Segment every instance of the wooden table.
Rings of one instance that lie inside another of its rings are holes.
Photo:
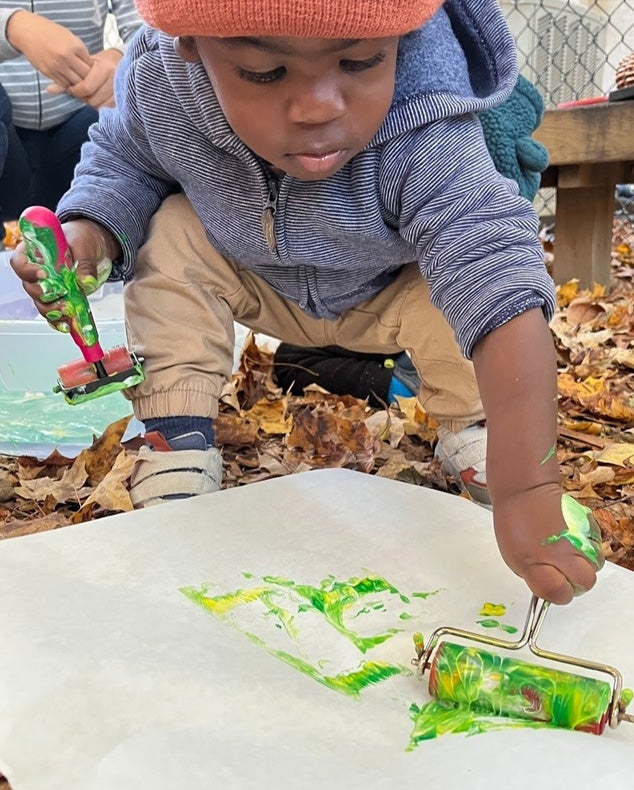
[[[611,246],[615,201],[615,184],[634,182],[634,100],[546,111],[542,122],[533,137],[547,147],[551,164],[542,177],[542,186],[554,186],[557,190],[554,265],[554,278],[559,283],[578,278],[582,287],[589,287],[595,282],[608,285],[610,277]]]

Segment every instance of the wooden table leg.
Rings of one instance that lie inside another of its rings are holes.
[[[581,288],[591,288],[595,282],[607,286],[610,281],[612,237],[615,206],[615,184],[607,184],[570,188],[563,188],[560,183],[557,190],[553,273],[556,283],[563,283],[575,278],[579,279]]]

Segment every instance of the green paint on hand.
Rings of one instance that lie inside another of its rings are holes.
[[[561,533],[546,538],[544,542],[548,544],[564,539],[568,541],[598,570],[602,568],[605,561],[602,550],[600,529],[589,508],[582,505],[569,495],[563,494],[561,502],[562,514],[567,526]]]
[[[556,442],[549,450],[547,454],[544,458],[540,463],[540,465],[544,465],[546,463],[552,458],[555,456],[556,452]]]
[[[26,256],[29,262],[39,267],[46,276],[38,281],[41,290],[40,301],[44,303],[59,302],[64,319],[75,335],[79,337],[86,346],[92,347],[99,341],[86,296],[80,286],[76,273],[76,264],[71,266],[69,262],[64,260],[64,251],[58,247],[58,238],[50,227],[37,225],[22,215],[19,221],[19,226],[23,236]]]

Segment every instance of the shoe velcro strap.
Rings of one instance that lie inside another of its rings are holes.
[[[139,452],[130,485],[130,496],[135,507],[147,507],[173,499],[184,498],[219,491],[222,479],[222,456],[216,448],[205,450],[184,450],[168,452],[155,452],[146,447],[142,447]]]

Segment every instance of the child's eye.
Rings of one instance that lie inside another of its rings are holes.
[[[340,66],[344,71],[351,72],[360,72],[372,68],[385,60],[385,53],[380,52],[370,58],[365,60],[356,60],[344,59],[340,61]]]
[[[286,71],[285,67],[279,67],[273,70],[265,72],[254,72],[238,68],[237,71],[240,78],[250,82],[262,84],[266,84],[274,82],[280,79],[285,75]]]

